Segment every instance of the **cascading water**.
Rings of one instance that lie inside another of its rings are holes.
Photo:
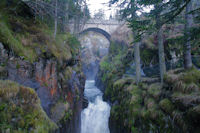
[[[89,102],[88,107],[83,110],[81,114],[81,133],[110,133],[109,129],[108,124],[110,113],[110,108],[109,104],[103,101],[102,98],[103,93],[95,86],[95,81],[93,80],[87,80],[86,82],[84,94],[86,98],[87,98]]]

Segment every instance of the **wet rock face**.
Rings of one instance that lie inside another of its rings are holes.
[[[20,58],[14,56],[5,49],[4,48],[3,44],[0,44],[0,79],[8,79],[16,82],[22,85],[33,88],[35,89],[40,99],[42,107],[50,118],[56,122],[60,128],[60,132],[71,133],[80,133],[80,116],[82,108],[83,97],[83,93],[85,81],[85,77],[81,71],[80,61],[78,60],[74,64],[68,65],[67,61],[58,62],[57,60],[53,59],[48,59],[40,58],[36,63],[31,63]],[[71,72],[64,76],[66,68],[70,68]],[[63,121],[63,117],[67,117],[65,116],[70,114],[68,119]],[[65,105],[63,106],[59,106],[59,110],[52,109],[59,105]],[[60,115],[61,111],[64,115]]]
[[[49,90],[51,94],[51,96],[52,96],[56,95],[58,86],[58,82],[57,73],[58,73],[56,68],[57,64],[56,61],[51,60],[47,60],[46,64],[42,63],[45,62],[41,60],[41,61],[36,63],[35,68],[36,68],[35,75],[37,81],[42,85],[46,86]]]
[[[81,36],[79,39],[81,43],[82,49],[81,58],[83,65],[83,70],[86,75],[87,78],[94,79],[95,76],[98,70],[98,66],[101,59],[106,55],[107,55],[108,51],[108,46],[109,48],[110,43],[104,36],[98,33],[93,32],[91,31],[86,34]]]

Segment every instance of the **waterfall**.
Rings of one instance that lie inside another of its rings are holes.
[[[108,124],[109,122],[110,111],[110,107],[109,104],[103,101],[102,96],[103,95],[101,91],[95,86],[95,81],[93,80],[87,80],[86,83],[85,87],[84,96],[88,99],[89,103],[87,108],[84,109],[81,114],[81,133],[110,133]]]

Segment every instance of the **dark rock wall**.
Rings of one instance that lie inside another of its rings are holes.
[[[85,78],[82,72],[81,73],[81,68],[80,61],[77,61],[69,66],[67,61],[58,62],[56,59],[48,59],[40,58],[38,62],[32,63],[29,62],[13,55],[9,51],[5,50],[3,44],[0,44],[0,79],[7,79],[18,82],[18,83],[28,87],[34,88],[36,90],[41,102],[43,108],[49,117],[53,119],[52,112],[52,108],[60,101],[69,103],[70,106],[68,112],[69,110],[72,112],[69,119],[62,122],[59,121],[57,124],[60,126],[60,131],[67,133],[80,133],[80,116],[82,108],[83,96],[84,86],[85,82]],[[65,79],[65,69],[68,67],[72,68],[72,72],[68,74],[69,79]],[[55,115],[59,114],[54,113]],[[76,70],[73,69],[76,68]]]

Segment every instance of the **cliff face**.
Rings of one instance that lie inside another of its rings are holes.
[[[21,60],[20,58],[13,56],[8,56],[8,51],[4,49],[1,43],[1,48],[0,61],[2,65],[1,68],[1,79],[5,79],[15,81],[20,84],[25,86],[30,87],[35,89],[41,101],[41,105],[49,117],[57,123],[61,124],[62,128],[67,127],[66,129],[70,132],[79,132],[80,124],[80,115],[82,108],[82,102],[84,86],[85,78],[81,71],[80,62],[78,62],[71,66],[66,64],[59,66],[59,64],[56,60],[48,59],[41,59],[37,62],[31,63],[27,61]],[[70,117],[60,123],[63,118],[70,111]],[[60,103],[62,103],[60,109],[61,110],[53,109]],[[57,116],[60,112],[62,116]],[[68,105],[70,107],[64,107]]]
[[[23,3],[11,5],[10,9],[14,6],[19,6],[15,12],[6,7],[3,0],[0,4],[1,9],[0,12],[0,78],[3,82],[6,80],[14,81],[21,85],[32,88],[35,90],[41,102],[41,105],[48,117],[56,123],[61,132],[70,133],[76,133],[80,132],[80,116],[82,108],[84,86],[85,82],[85,77],[81,70],[81,64],[79,54],[80,45],[76,38],[69,34],[58,33],[56,38],[52,37],[53,33],[45,23],[34,20],[34,16],[30,15],[30,12],[24,11],[22,10],[29,10]],[[31,124],[27,131],[32,128]],[[3,133],[4,130],[0,127]]]

